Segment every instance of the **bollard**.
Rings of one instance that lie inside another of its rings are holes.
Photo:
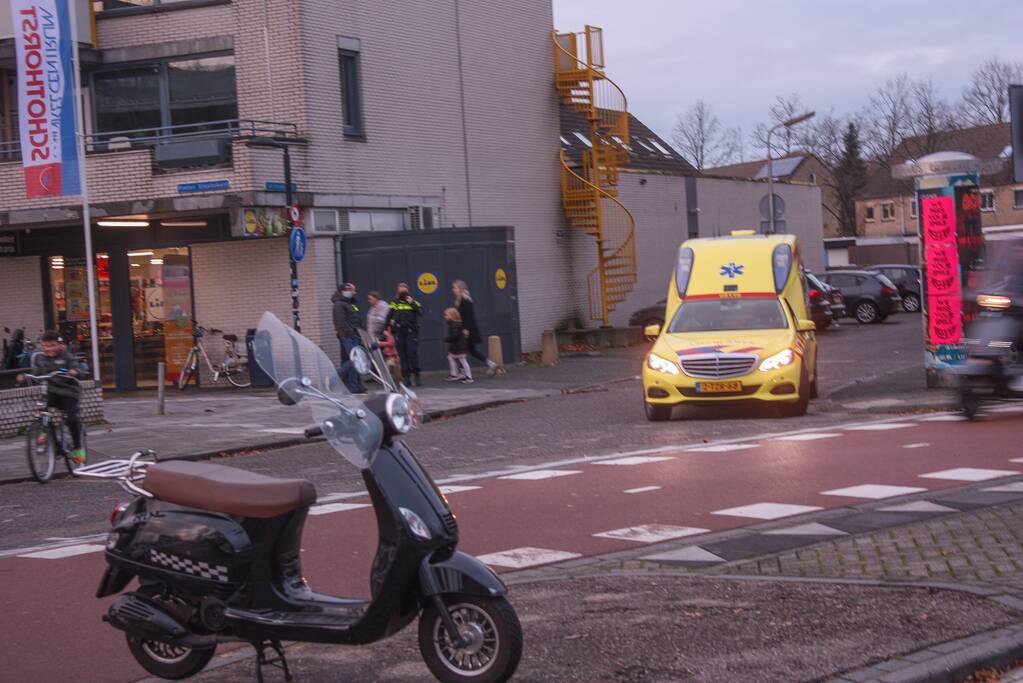
[[[553,366],[559,364],[559,353],[556,334],[553,330],[545,330],[542,335],[542,343],[541,364],[545,366]]]
[[[490,335],[488,338],[487,358],[496,364],[494,374],[502,374],[506,373],[503,361],[503,353],[500,336],[495,335]]]
[[[158,390],[157,399],[157,415],[165,415],[165,403],[164,405],[165,393],[166,367],[165,362],[159,362],[157,369],[157,386]]]

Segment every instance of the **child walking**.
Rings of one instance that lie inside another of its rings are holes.
[[[444,341],[448,344],[449,376],[446,381],[460,381],[464,383],[473,383],[472,373],[467,360],[468,345],[460,314],[456,308],[447,308],[444,312],[444,317],[447,322],[447,335]]]

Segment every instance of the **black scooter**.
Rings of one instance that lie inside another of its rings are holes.
[[[439,681],[489,683],[509,680],[517,667],[523,646],[521,628],[502,581],[482,562],[456,550],[459,529],[444,497],[406,445],[394,439],[418,422],[419,407],[414,393],[393,382],[378,348],[366,337],[366,349],[355,349],[351,357],[360,373],[370,373],[388,390],[361,403],[345,391],[324,351],[265,312],[255,339],[257,362],[277,383],[280,402],[290,405],[303,401],[312,407],[317,427],[307,430],[307,436],[321,433],[340,454],[360,468],[377,520],[380,541],[371,570],[371,600],[341,598],[315,593],[303,579],[300,558],[303,524],[317,494],[312,483],[299,479],[278,479],[209,463],[175,462],[148,464],[135,459],[116,473],[123,487],[139,496],[115,509],[105,555],[108,565],[97,592],[98,598],[119,593],[137,576],[138,589],[120,594],[103,619],[126,633],[129,651],[148,673],[168,679],[182,679],[200,672],[213,656],[217,643],[236,641],[251,643],[257,652],[257,680],[266,665],[278,666],[291,681],[281,640],[356,645],[371,643],[395,634],[419,616],[419,648],[428,668]],[[111,464],[97,463],[93,475],[113,478]]]
[[[959,379],[960,403],[963,415],[971,420],[976,418],[984,403],[1023,399],[1023,360],[1021,356],[1020,341],[1023,337],[1023,296],[1007,289],[992,288],[976,296],[978,315],[969,325],[966,335],[967,362],[955,369]]]

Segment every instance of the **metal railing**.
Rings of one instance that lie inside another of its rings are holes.
[[[300,141],[297,125],[292,123],[273,122],[250,119],[229,119],[208,122],[126,130],[97,132],[84,136],[86,153],[104,153],[149,148],[162,143],[186,141],[195,139],[269,137],[284,140]],[[0,160],[7,161],[21,160],[20,141],[0,141]]]

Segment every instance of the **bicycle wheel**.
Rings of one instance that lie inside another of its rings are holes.
[[[179,390],[183,390],[186,388],[196,369],[196,355],[194,349],[189,354],[180,372],[177,384]]]
[[[40,483],[46,483],[51,479],[54,473],[57,444],[52,428],[39,422],[34,422],[28,429],[26,442],[28,462],[33,477]]]
[[[247,362],[239,360],[236,356],[232,358],[225,358],[223,373],[231,384],[239,388],[246,388],[251,386],[251,378]]]

